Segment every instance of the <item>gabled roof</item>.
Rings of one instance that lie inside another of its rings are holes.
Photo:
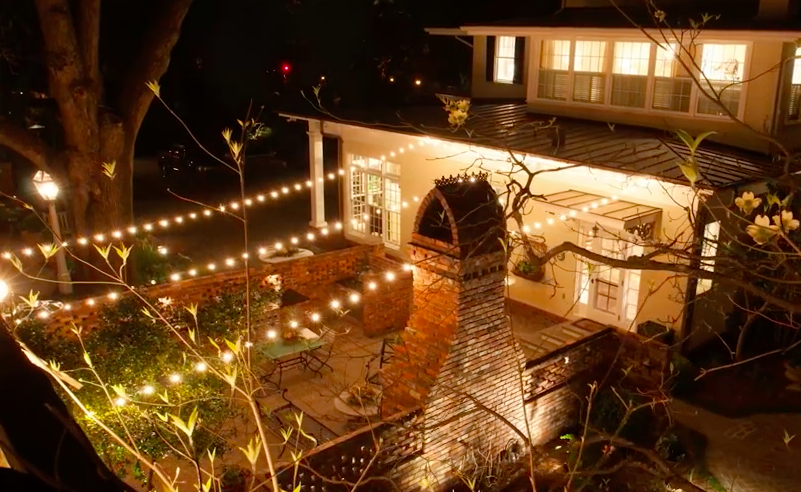
[[[517,103],[475,104],[470,108],[472,115],[461,129],[454,131],[448,126],[447,115],[442,106],[409,107],[396,110],[373,108],[324,114],[309,106],[301,111],[284,111],[278,113],[286,117],[308,118],[419,136],[429,135],[437,138],[504,150],[526,153],[573,163],[581,163],[594,167],[656,177],[666,181],[683,184],[688,183],[676,163],[688,157],[688,150],[668,132],[654,129],[559,117],[529,112],[525,104]],[[782,165],[766,155],[725,146],[706,143],[695,154],[702,177],[696,185],[708,188],[721,188],[781,176]]]
[[[699,22],[704,14],[720,17],[709,20],[702,29],[706,31],[724,30],[797,32],[801,31],[801,21],[798,16],[779,19],[757,18],[758,2],[729,0],[728,2],[706,2],[698,1],[664,6],[665,22],[675,29],[689,29],[691,20]],[[469,31],[471,27],[485,26],[502,27],[530,27],[553,28],[566,27],[573,28],[634,29],[638,27],[647,28],[659,28],[658,24],[642,1],[638,5],[623,7],[619,10],[611,6],[564,8],[548,14],[526,17],[514,17],[504,20],[464,24],[465,30]]]

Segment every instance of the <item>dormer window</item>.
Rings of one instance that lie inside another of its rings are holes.
[[[614,50],[614,57],[612,71],[612,88],[611,105],[644,108],[646,99],[650,57],[651,47],[649,43],[635,42],[616,42]]]
[[[747,76],[745,64],[748,45],[732,43],[682,44],[678,42],[655,43],[638,40],[603,41],[598,40],[565,39],[561,40],[543,40],[541,44],[536,98],[561,102],[570,102],[646,112],[667,112],[682,113],[692,116],[708,115],[740,118],[742,110],[743,79]],[[797,75],[796,97],[791,104],[796,120],[801,110],[801,67]],[[706,97],[705,93],[712,95],[719,103]]]
[[[487,72],[486,76],[487,80],[495,83],[506,84],[522,84],[525,65],[525,37],[497,36],[487,36]]]
[[[604,103],[604,98],[606,81],[605,66],[606,42],[600,41],[577,41],[575,46],[573,100],[581,102],[596,103]]]
[[[739,107],[745,61],[746,46],[731,44],[702,44],[702,56],[700,65],[702,74],[702,88],[714,98],[716,93],[722,105],[737,117]],[[697,112],[701,113],[726,116],[726,112],[712,99],[699,95]]]

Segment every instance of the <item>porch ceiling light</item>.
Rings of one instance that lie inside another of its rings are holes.
[[[40,196],[47,201],[52,201],[56,199],[59,193],[59,188],[58,186],[49,174],[43,171],[37,171],[33,178],[33,182],[36,189]]]

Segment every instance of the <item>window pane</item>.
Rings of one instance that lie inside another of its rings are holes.
[[[794,85],[801,85],[801,46],[795,50],[795,58],[793,62],[793,66],[792,83]]]
[[[568,73],[564,72],[557,72],[540,70],[539,75],[537,96],[541,98],[559,100],[567,100]]]
[[[604,72],[604,66],[606,42],[598,41],[577,41],[575,49],[574,71],[579,72],[592,72],[599,73]]]
[[[705,77],[711,81],[738,81],[742,80],[742,72],[745,61],[746,45],[733,45],[703,44],[701,68]]]
[[[565,71],[569,70],[570,54],[570,41],[564,40],[547,40],[542,42],[542,49],[540,63],[540,68],[551,70],[558,70]]]
[[[648,76],[651,44],[642,42],[617,42],[615,46],[613,69],[614,74]]]
[[[714,272],[715,264],[715,258],[717,250],[717,244],[720,232],[720,222],[717,221],[705,224],[702,248],[702,253],[701,268],[710,272]],[[712,289],[712,279],[699,279],[697,284],[696,291],[697,295]]]
[[[515,50],[516,38],[509,36],[497,36],[496,51],[496,57],[509,58],[514,58]]]
[[[576,73],[574,76],[573,99],[574,101],[594,103],[603,103],[604,99],[605,85],[605,75],[582,74]]]
[[[353,231],[360,232],[364,232],[365,228],[366,208],[366,194],[365,173],[354,166],[351,170],[351,226]],[[359,162],[354,158],[354,163]]]
[[[644,108],[647,82],[647,77],[642,76],[620,75],[612,75],[612,88],[611,105]]]
[[[799,106],[801,106],[801,46],[795,50],[795,58],[792,64],[792,78],[788,96],[787,119],[793,121],[799,120]]]
[[[672,78],[655,78],[654,85],[652,107],[653,109],[670,111],[689,112],[690,98],[692,87],[692,81],[688,79]]]
[[[738,114],[741,90],[741,85],[730,85],[733,83],[726,81],[711,81],[708,84],[704,82],[702,84],[710,94],[717,93],[719,100],[728,110],[736,116]],[[700,95],[698,101],[698,107],[697,109],[699,113],[716,115],[727,116],[725,112],[717,103],[703,95]]]
[[[684,60],[688,66],[692,66],[692,58],[687,51],[684,46],[674,42],[672,43],[657,45],[655,63],[655,77],[687,77],[688,75],[680,61],[680,58]],[[690,51],[694,52],[694,48],[690,47]]]
[[[386,219],[386,228],[387,232],[385,238],[386,242],[396,246],[400,246],[400,221],[401,199],[400,185],[398,181],[387,177],[385,181]]]

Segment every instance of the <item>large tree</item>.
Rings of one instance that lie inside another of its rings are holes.
[[[126,225],[132,220],[132,178],[134,146],[140,126],[154,96],[146,82],[160,79],[168,67],[172,50],[178,40],[182,23],[193,0],[164,0],[150,3],[151,14],[137,54],[130,60],[111,50],[118,59],[113,61],[127,67],[127,72],[113,91],[108,89],[101,72],[100,40],[101,28],[101,0],[34,0],[42,41],[41,57],[45,65],[49,94],[57,103],[60,119],[63,145],[57,148],[52,147],[26,128],[10,121],[0,120],[0,144],[8,147],[32,163],[35,167],[46,171],[69,192],[70,204],[77,231],[85,234],[95,230]],[[104,175],[103,163],[115,163],[113,180]]]

